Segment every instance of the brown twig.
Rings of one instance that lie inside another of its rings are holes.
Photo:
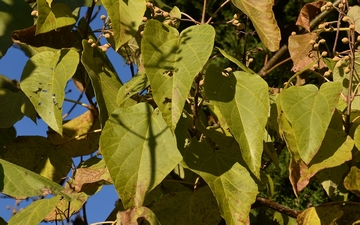
[[[225,2],[221,4],[219,8],[213,13],[207,21],[206,24],[209,24],[213,18],[220,10],[222,8],[228,3],[230,2],[230,0],[226,0]]]
[[[252,207],[256,208],[258,205],[261,206],[265,206],[275,210],[290,217],[295,218],[301,213],[301,211],[292,209],[278,203],[274,202],[271,201],[265,198],[259,197],[257,197],[255,202]]]
[[[201,24],[204,24],[205,22],[206,8],[207,2],[208,1],[204,0],[203,7],[202,15]]]

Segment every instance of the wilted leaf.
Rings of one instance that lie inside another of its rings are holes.
[[[82,53],[81,61],[90,77],[92,85],[93,86],[97,102],[99,106],[101,127],[103,127],[111,112],[113,112],[117,106],[115,97],[117,94],[119,89],[122,85],[115,71],[106,55],[103,54],[100,50],[96,48],[92,48],[88,42],[84,39],[82,43],[84,49]]]
[[[232,0],[232,3],[250,18],[261,40],[268,49],[273,52],[278,50],[281,38],[280,30],[275,19],[273,10],[272,9],[274,1],[264,0],[256,0],[258,1],[250,0]]]
[[[142,16],[143,18],[146,8],[146,2],[143,0],[133,0],[129,1],[121,0],[102,0],[103,5],[108,13],[111,20],[113,31],[114,29],[115,41],[115,50],[117,51],[120,47],[131,39],[135,35],[138,30],[138,28],[142,21]]]
[[[14,198],[20,199],[24,199],[28,197],[41,196],[45,196],[49,194],[61,195],[69,199],[70,197],[63,192],[63,187],[56,183],[42,176],[24,168],[11,163],[4,160],[0,158],[0,187],[1,193],[8,195]]]
[[[291,87],[282,92],[279,97],[282,112],[291,125],[291,129],[294,135],[294,142],[286,142],[290,149],[296,143],[298,153],[303,161],[308,165],[320,147],[331,119],[333,113],[338,101],[341,90],[342,89],[340,84],[336,82],[329,82],[324,84],[323,84],[319,91],[315,85],[308,85],[295,87]]]
[[[100,143],[101,150],[115,187],[119,195],[125,208],[141,206],[147,193],[159,184],[165,177],[181,160],[181,156],[176,146],[176,140],[167,126],[158,109],[153,112],[152,107],[145,103],[141,103],[127,108],[119,108],[115,110],[107,122],[102,132]]]
[[[77,40],[76,40],[72,32],[70,27],[64,27],[45,33],[35,35],[37,25],[32,26],[21,30],[14,30],[11,35],[12,41],[20,45],[25,44],[35,47],[44,48],[45,46],[51,48],[58,49],[75,47],[74,46]],[[37,51],[41,51],[38,48]],[[48,48],[46,51],[50,51]]]
[[[71,158],[61,147],[57,147],[51,144],[49,140],[44,137],[38,136],[18,136],[13,142],[4,148],[4,152],[3,159],[23,167],[39,174],[47,178],[56,182],[60,182],[66,176],[69,171],[71,167],[72,162]]]
[[[180,35],[176,29],[172,27],[166,26],[155,20],[149,20],[146,25],[142,42],[142,51],[145,70],[150,82],[154,99],[163,115],[166,122],[172,131],[174,132],[177,123],[183,110],[184,105],[192,84],[195,77],[199,73],[212,52],[214,42],[215,32],[213,27],[209,25],[199,25],[191,26],[182,31]]]
[[[157,217],[162,224],[166,224],[181,225],[185,224],[208,225],[217,225],[221,222],[221,217],[218,209],[217,202],[212,193],[210,188],[206,187],[195,189],[197,190],[191,191],[189,188],[185,191],[172,192],[167,194],[163,196],[157,201],[152,205],[151,209],[157,216]]]
[[[315,33],[305,33],[307,34],[295,35],[290,35],[288,41],[289,45],[288,47],[290,55],[294,65],[293,66],[291,70],[295,72],[299,71],[310,64],[316,59],[317,59],[317,55],[314,51],[313,56],[314,57],[310,57],[310,53],[312,52],[312,46],[310,43],[311,40],[313,40],[317,39],[317,34]],[[321,60],[319,68],[321,69],[325,64]]]
[[[21,82],[20,84],[21,88],[32,103],[40,116],[50,127],[58,133],[62,135],[62,106],[65,94],[64,90],[67,82],[73,75],[75,73],[79,60],[79,56],[77,52],[73,50],[60,50],[55,53],[48,51],[42,52],[35,55],[29,59],[24,68],[21,78]]]
[[[91,154],[98,149],[99,144],[100,132],[94,132],[95,130],[100,129],[100,127],[98,119],[94,117],[93,113],[90,111],[86,111],[85,113],[71,120],[63,125],[63,134],[62,136],[50,129],[47,133],[50,140],[53,145],[61,146],[66,152],[69,156],[74,157]]]
[[[329,206],[324,206],[312,207],[306,210],[299,215],[297,219],[299,225],[321,225],[326,224],[331,225],[335,225],[335,221],[337,220],[344,214],[340,206],[334,205],[327,205]]]
[[[268,85],[262,78],[254,74],[237,71],[227,77],[221,74],[222,71],[211,64],[206,71],[205,85],[204,85],[206,97],[218,107],[225,118],[226,122],[235,138],[240,146],[242,155],[252,172],[258,177],[260,173],[261,159],[263,148],[263,140],[268,114],[269,108]]]
[[[13,44],[10,38],[12,30],[22,29],[33,25],[33,19],[31,15],[32,10],[28,3],[24,1],[2,0],[0,3],[0,18],[1,18],[0,23],[0,59],[4,56],[8,49]]]
[[[112,182],[108,169],[106,167],[104,160],[96,157],[92,157],[84,162],[82,162],[76,170],[74,178],[69,182],[72,189],[76,192],[87,192],[93,189],[97,190],[101,186],[104,184],[111,184]]]
[[[53,210],[60,200],[62,196],[55,196],[49,199],[40,199],[33,202],[29,205],[15,214],[15,215],[11,217],[8,224],[10,225],[15,224],[13,225],[22,224],[40,224],[43,219]]]
[[[238,163],[241,156],[238,151],[230,150],[232,149],[222,150],[214,150],[205,142],[199,142],[195,139],[193,139],[184,154],[184,162],[189,169],[198,174],[205,180],[210,187],[214,195],[218,202],[220,209],[220,213],[228,225],[242,224],[246,224],[252,203],[253,204],[258,193],[258,187],[254,180],[251,176],[247,169]]]
[[[315,2],[311,2],[304,5],[301,10],[297,20],[296,23],[297,26],[301,26],[306,29],[309,33],[310,31],[310,22],[320,14],[321,11],[320,8],[327,3],[325,2],[327,1],[319,0]]]
[[[36,33],[37,34],[44,33],[63,27],[75,24],[76,20],[73,16],[71,11],[67,5],[63,3],[52,4],[51,0],[50,3],[46,0],[37,0],[37,6],[39,15],[37,20]]]

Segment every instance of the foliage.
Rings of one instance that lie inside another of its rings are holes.
[[[0,75],[0,189],[3,194],[15,199],[40,198],[9,219],[8,224],[36,224],[42,221],[69,221],[103,185],[113,185],[120,199],[113,212],[109,212],[108,223],[127,224],[302,224],[354,224],[360,221],[359,207],[360,187],[358,182],[360,137],[359,124],[359,55],[358,50],[360,23],[357,19],[360,7],[352,6],[345,0],[332,3],[321,0],[307,3],[300,11],[296,24],[301,30],[290,34],[284,27],[294,22],[293,0],[286,4],[278,2],[273,10],[273,1],[226,0],[223,4],[215,1],[196,2],[189,12],[184,9],[188,1],[175,1],[172,6],[160,1],[149,2],[138,0],[69,1],[65,0],[29,2],[2,0],[0,6],[9,10],[0,11],[0,57],[4,56],[11,45],[10,39],[29,57],[19,82]],[[40,117],[49,127],[47,137],[33,136],[17,136],[13,125],[25,116],[36,122]],[[110,47],[128,61],[133,75],[131,81],[124,83],[106,54]],[[66,122],[63,109],[64,100],[86,107],[87,111]],[[65,88],[68,82],[74,82],[79,90],[87,96],[87,103],[65,98]],[[106,8],[108,16],[100,15],[104,25],[95,32],[90,26],[96,5]],[[87,160],[72,167],[72,158],[95,153]],[[278,6],[286,9],[284,24],[279,26]],[[79,7],[87,7],[86,18],[79,18]],[[271,73],[282,72],[273,79],[268,77]],[[337,21],[329,21],[335,15]],[[291,60],[292,67],[285,63]]]

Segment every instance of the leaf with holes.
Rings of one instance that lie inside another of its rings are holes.
[[[284,115],[291,125],[291,128],[295,137],[295,142],[287,143],[291,149],[292,148],[291,144],[295,144],[301,158],[308,165],[320,147],[323,140],[339,98],[342,88],[341,84],[338,82],[329,82],[322,85],[319,90],[315,85],[308,85],[295,87],[291,87],[282,92],[279,97],[279,101]]]
[[[180,117],[181,113],[195,76],[199,73],[211,54],[213,48],[215,33],[214,28],[209,25],[201,25],[191,26],[182,31],[180,35],[176,29],[162,24],[158,21],[154,20],[149,20],[146,25],[142,42],[142,49],[144,65],[146,73],[149,79],[154,99],[163,115],[166,122],[173,132]]]
[[[273,52],[278,50],[281,38],[280,30],[275,19],[272,9],[274,1],[264,0],[232,0],[232,3],[239,9],[249,17],[253,24],[261,40],[268,49]]]
[[[101,135],[100,142],[100,148],[117,192],[121,198],[125,208],[141,206],[147,193],[159,184],[181,160],[181,155],[176,147],[176,140],[168,128],[158,109],[153,111],[152,107],[144,102],[139,104],[125,108],[119,108],[115,110],[106,123]]]
[[[116,51],[124,44],[129,41],[133,37],[134,37],[142,21],[142,16],[143,18],[146,8],[146,2],[143,0],[102,0],[103,5],[108,13],[111,20],[113,31],[114,29],[115,43],[115,47]]]
[[[20,86],[33,105],[40,116],[50,127],[58,133],[62,135],[62,106],[65,94],[64,90],[67,82],[75,73],[79,60],[79,56],[77,52],[73,50],[60,50],[56,52],[45,51],[37,54],[29,59],[24,68],[21,78]]]

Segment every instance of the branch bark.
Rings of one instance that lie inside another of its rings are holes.
[[[297,218],[297,217],[301,212],[302,211],[292,209],[278,203],[274,202],[271,201],[265,198],[259,197],[257,197],[255,202],[252,207],[255,208],[261,206],[263,206],[268,207],[286,215],[293,218]]]

